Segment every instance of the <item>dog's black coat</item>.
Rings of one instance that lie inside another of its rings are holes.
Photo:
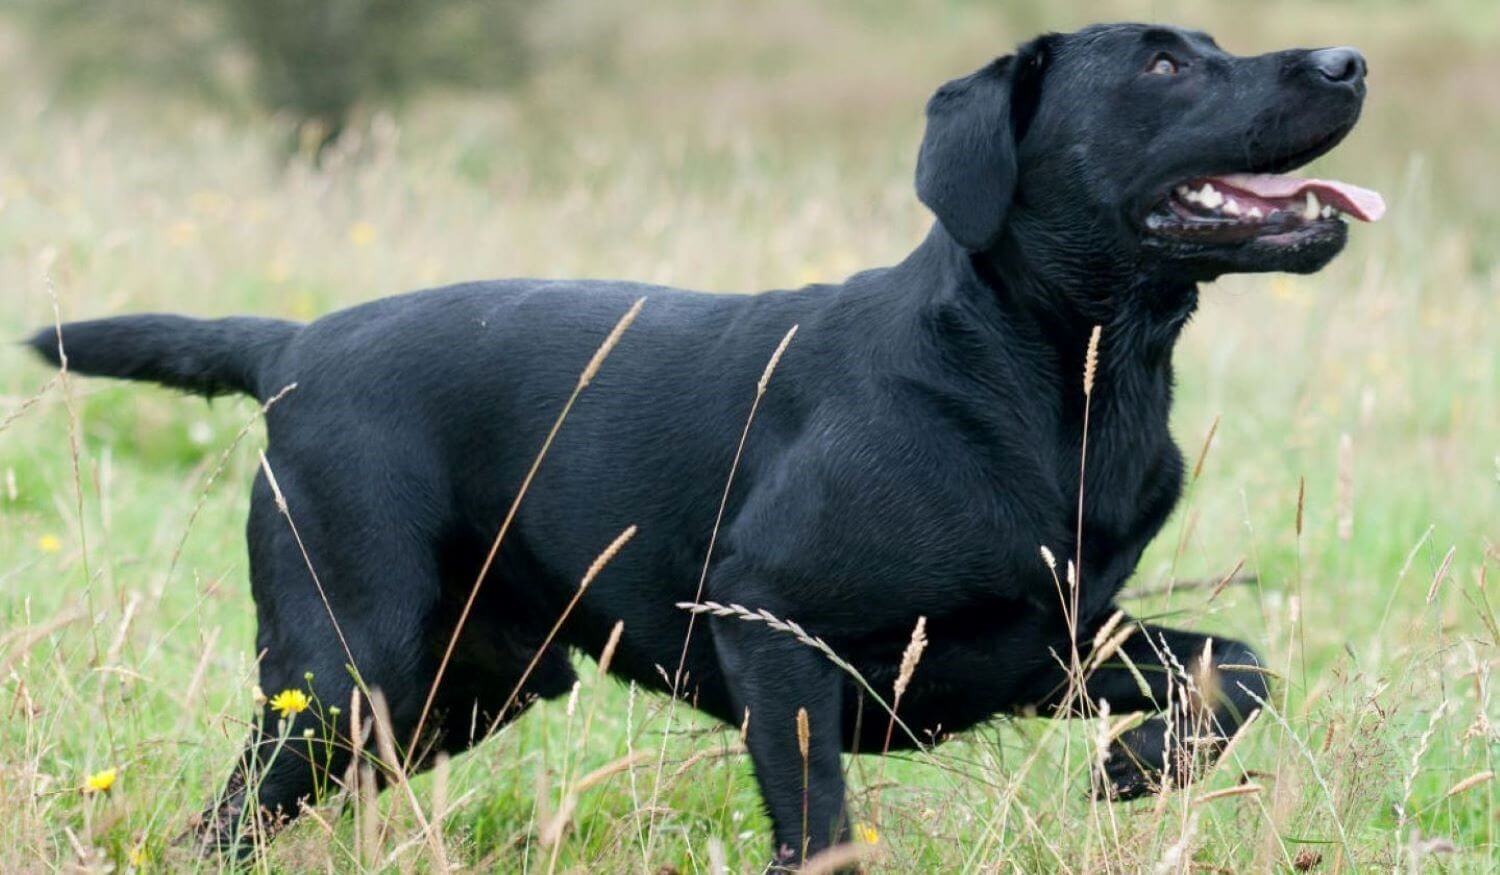
[[[270,464],[366,684],[384,691],[398,735],[411,732],[456,616],[518,486],[594,349],[637,297],[648,301],[563,426],[486,581],[438,697],[440,745],[461,750],[499,709],[599,551],[631,523],[641,530],[595,581],[523,687],[520,705],[570,689],[569,648],[597,655],[616,620],[625,624],[613,671],[660,690],[677,666],[702,565],[733,455],[766,360],[792,325],[799,327],[762,400],[734,480],[703,598],[791,618],[826,641],[880,691],[888,692],[915,621],[925,615],[930,641],[899,712],[920,738],[935,738],[1027,706],[1058,713],[1071,637],[1044,545],[1062,562],[1075,555],[1087,336],[1103,327],[1088,435],[1077,641],[1084,650],[1179,496],[1184,463],[1168,432],[1173,344],[1197,302],[1197,282],[1233,270],[1317,270],[1343,246],[1343,224],[1324,223],[1295,239],[1193,244],[1152,237],[1140,220],[1174,183],[1193,174],[1292,167],[1329,148],[1354,125],[1364,94],[1361,76],[1329,76],[1325,50],[1233,58],[1200,33],[1118,24],[1041,38],[938,91],[930,104],[916,187],[940,221],[905,261],[834,284],[740,298],[616,282],[509,281],[467,284],[375,301],[304,325],[271,320],[140,316],[64,325],[61,336],[74,371],[156,381],[205,394],[234,391],[264,399],[297,383],[267,414]],[[681,694],[702,710],[738,726],[749,711],[748,744],[783,859],[798,859],[845,835],[840,750],[881,748],[887,720],[848,676],[815,650],[760,623],[705,617],[691,636]],[[347,703],[351,684],[343,650],[264,474],[254,486],[248,532],[263,689],[301,688],[307,671],[322,703]],[[1148,697],[1118,661],[1092,675],[1085,695],[1118,713],[1161,709],[1170,673],[1195,670],[1206,639],[1145,624],[1123,647],[1152,688]],[[1162,749],[1169,723],[1160,716],[1125,734],[1110,762],[1107,785],[1122,796],[1189,773]],[[1228,668],[1202,696],[1221,732],[1231,732],[1267,691],[1261,672]],[[301,757],[282,755],[261,775],[260,804],[289,814],[313,790],[314,774]],[[808,834],[803,834],[803,770],[794,724],[799,707],[810,719]],[[1254,664],[1246,645],[1221,639],[1210,648],[1215,665]],[[243,778],[210,828],[234,837]],[[1173,78],[1148,72],[1161,51],[1183,67]],[[58,342],[49,329],[31,343],[55,362]],[[308,711],[295,719],[293,737],[315,721]]]

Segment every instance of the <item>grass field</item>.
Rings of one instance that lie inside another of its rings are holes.
[[[152,309],[308,317],[363,300],[447,281],[512,275],[624,277],[729,292],[793,286],[900,259],[931,221],[910,190],[921,103],[932,88],[1037,31],[1114,18],[1153,18],[1209,28],[1232,51],[1356,43],[1371,59],[1371,93],[1362,127],[1315,171],[1383,190],[1392,209],[1385,223],[1354,229],[1347,253],[1317,277],[1241,276],[1211,285],[1179,348],[1175,431],[1190,461],[1216,432],[1178,513],[1140,565],[1131,610],[1255,642],[1279,675],[1276,701],[1205,783],[1161,797],[1109,808],[1087,798],[1093,725],[1006,718],[924,755],[850,761],[852,811],[876,846],[876,871],[1494,871],[1500,867],[1500,625],[1500,174],[1500,6],[1486,0],[1295,3],[1081,2],[1060,13],[1041,3],[651,3],[620,14],[588,1],[556,4],[538,24],[551,47],[534,82],[515,96],[434,98],[364,122],[321,169],[272,160],[288,133],[278,120],[219,112],[168,96],[119,93],[89,104],[51,102],[35,61],[47,51],[0,22],[0,336],[65,319]],[[224,779],[253,709],[253,625],[242,526],[261,430],[250,401],[199,402],[147,387],[66,378],[0,347],[0,870],[176,869],[196,862],[170,843]],[[760,871],[769,833],[737,734],[678,711],[664,745],[665,702],[584,669],[576,703],[548,702],[497,738],[412,785],[453,863],[491,871],[715,871]],[[265,870],[435,869],[435,856],[402,794],[385,793],[377,811],[342,817],[343,799],[319,807],[252,862]],[[1211,590],[1169,581],[1215,581],[1242,562],[1258,582]],[[559,842],[546,829],[571,793],[577,804]],[[90,775],[117,769],[108,792],[83,792]],[[378,843],[360,825],[390,820]]]

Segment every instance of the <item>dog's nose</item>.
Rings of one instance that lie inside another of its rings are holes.
[[[1315,50],[1309,54],[1309,61],[1318,74],[1332,82],[1356,85],[1364,78],[1366,71],[1366,63],[1364,57],[1358,50],[1351,47],[1338,47]]]

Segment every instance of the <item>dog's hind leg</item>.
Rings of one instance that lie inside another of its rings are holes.
[[[543,640],[543,632],[475,613],[466,626],[434,700],[432,712],[418,750],[420,766],[430,765],[434,752],[462,753],[520,716],[537,700],[554,698],[568,694],[577,678],[565,648],[555,641],[537,658],[537,650]],[[439,637],[444,644],[451,634],[452,623],[444,623]],[[496,607],[479,602],[478,608]]]
[[[1165,785],[1180,785],[1194,779],[1198,766],[1213,759],[1244,721],[1267,700],[1269,692],[1268,677],[1256,652],[1237,640],[1172,629],[1126,619],[1108,638],[1122,634],[1133,623],[1136,627],[1114,653],[1108,653],[1087,677],[1080,697],[1063,679],[1039,698],[1038,712],[1055,716],[1078,716],[1085,697],[1090,714],[1096,713],[1101,701],[1107,702],[1113,719],[1138,711],[1156,715],[1124,732],[1110,746],[1098,792],[1108,798],[1127,799],[1145,794]],[[1081,659],[1086,668],[1095,660],[1086,652]]]
[[[264,472],[256,480],[248,529],[252,586],[257,608],[260,688],[268,698],[253,723],[250,738],[221,796],[195,830],[206,849],[236,850],[240,855],[299,813],[300,806],[336,789],[350,760],[351,692],[360,687],[362,727],[387,732],[402,753],[419,715],[432,672],[429,627],[440,584],[431,549],[409,522],[396,517],[401,510],[369,503],[353,507],[332,500],[337,483],[306,476],[288,464],[273,469],[287,504],[283,515]],[[387,704],[386,725],[375,725],[368,697],[377,691]],[[362,743],[368,757],[378,755],[378,738],[372,735]]]

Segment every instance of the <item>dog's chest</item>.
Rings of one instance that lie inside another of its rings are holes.
[[[1118,417],[1104,416],[1090,423],[1088,442],[1078,441],[1078,460],[1061,480],[1065,494],[1072,499],[1066,511],[1074,536],[1073,551],[1081,549],[1084,560],[1083,575],[1091,595],[1106,603],[1131,575],[1145,547],[1159,532],[1179,498],[1183,479],[1183,457],[1167,431],[1165,411],[1151,421],[1131,416]],[[1077,510],[1082,507],[1081,527]]]

